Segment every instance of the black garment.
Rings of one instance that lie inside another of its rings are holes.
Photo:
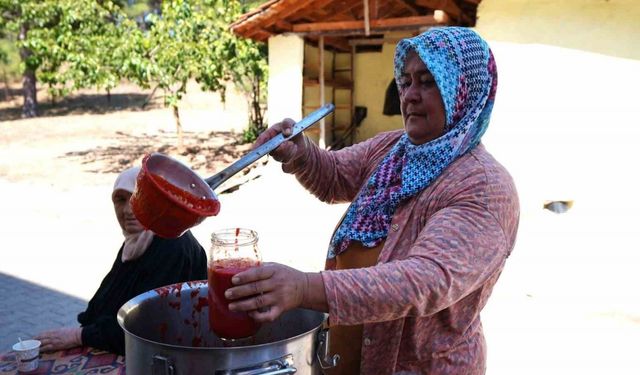
[[[207,260],[205,251],[189,231],[177,239],[163,239],[155,235],[149,247],[140,258],[123,263],[121,259],[123,247],[119,251],[113,266],[88,304],[86,311],[78,314],[78,320],[82,327],[82,344],[124,355],[124,332],[118,324],[116,318],[117,313],[121,306],[134,297],[154,288],[185,281],[207,279]]]

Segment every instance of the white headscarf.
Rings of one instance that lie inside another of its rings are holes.
[[[125,262],[136,259],[142,256],[151,243],[154,235],[150,230],[145,230],[135,233],[129,233],[123,229],[123,234],[125,238],[124,242],[124,246],[121,258],[122,262]],[[140,170],[140,167],[132,167],[122,172],[117,178],[114,184],[112,196],[118,190],[122,190],[133,193],[135,188],[137,176]]]

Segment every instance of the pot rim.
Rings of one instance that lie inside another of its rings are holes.
[[[210,350],[238,351],[251,350],[283,343],[287,343],[308,335],[313,332],[319,331],[327,320],[328,314],[312,310],[308,310],[324,315],[322,322],[314,328],[300,334],[281,340],[255,345],[248,345],[232,347],[198,347],[168,344],[155,341],[142,337],[133,333],[126,328],[124,320],[129,311],[136,307],[142,302],[146,300],[159,295],[156,290],[182,284],[180,289],[182,292],[190,290],[203,285],[208,286],[207,281],[190,281],[172,284],[150,290],[134,297],[121,306],[117,314],[117,322],[126,334],[144,342],[170,349],[187,350],[201,350],[212,351]]]

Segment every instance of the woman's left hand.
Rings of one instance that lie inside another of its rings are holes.
[[[225,291],[225,298],[236,301],[228,305],[231,311],[246,311],[256,322],[269,322],[273,321],[286,311],[299,307],[303,304],[308,287],[308,277],[305,273],[284,265],[276,263],[266,263],[261,266],[252,268],[237,274],[231,279],[235,286]]]
[[[81,335],[82,329],[81,327],[66,327],[47,331],[41,333],[34,338],[41,341],[41,350],[44,352],[56,351],[76,347],[82,345]]]

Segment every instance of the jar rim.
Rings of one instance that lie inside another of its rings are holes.
[[[257,232],[251,229],[245,228],[224,228],[226,229],[215,230],[211,235],[211,240],[213,244],[220,245],[242,245],[255,244],[258,240],[258,236]]]

